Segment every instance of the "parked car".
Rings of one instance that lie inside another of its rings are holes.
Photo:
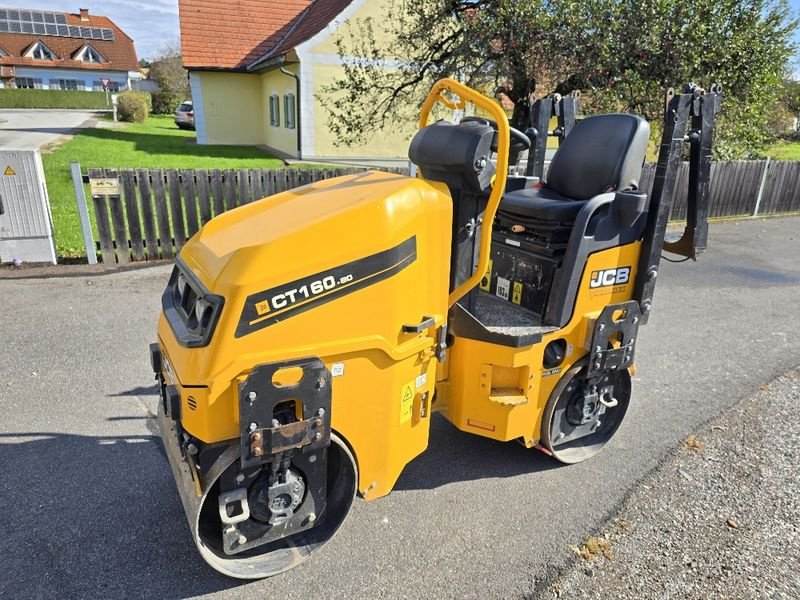
[[[193,105],[191,101],[184,101],[175,111],[174,116],[175,124],[182,129],[195,129],[195,123],[194,118]]]

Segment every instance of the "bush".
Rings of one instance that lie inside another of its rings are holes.
[[[188,98],[183,94],[172,92],[157,92],[152,94],[152,114],[172,114],[181,103]]]
[[[117,100],[117,113],[118,119],[122,121],[142,123],[147,119],[150,108],[147,99],[151,95],[145,92],[124,92],[119,94]]]
[[[106,110],[110,108],[106,103],[106,96],[105,92],[70,90],[17,89],[0,89],[0,108],[34,108],[57,109],[75,109]]]

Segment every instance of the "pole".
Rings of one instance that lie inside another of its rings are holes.
[[[76,162],[71,162],[70,166],[75,193],[77,205],[87,258],[89,264],[97,264],[97,259],[94,242],[84,189],[83,180],[81,172],[80,164]]]

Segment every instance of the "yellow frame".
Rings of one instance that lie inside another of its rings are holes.
[[[510,129],[506,113],[498,103],[491,99],[450,78],[445,78],[437,82],[432,88],[421,108],[419,128],[427,127],[432,108],[438,102],[452,110],[463,109],[468,100],[489,113],[497,124],[498,136],[497,167],[481,230],[479,257],[476,271],[449,295],[449,306],[453,305],[479,283],[488,267],[491,247],[493,222],[503,194],[507,180],[510,142]],[[442,95],[446,90],[460,97],[460,102],[453,102]]]

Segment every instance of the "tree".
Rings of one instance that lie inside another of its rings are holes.
[[[171,44],[164,47],[160,52],[158,56],[152,63],[150,69],[150,78],[155,81],[159,87],[161,92],[186,97],[190,94],[188,75],[188,71],[183,67],[181,50],[179,45],[175,44]]]
[[[541,97],[552,91],[583,90],[586,110],[619,110],[636,112],[658,123],[666,87],[690,81],[706,84],[721,82],[725,95],[715,148],[720,157],[755,155],[768,139],[767,115],[781,93],[781,76],[794,49],[790,40],[796,25],[784,0],[585,0],[579,1],[535,0],[390,0],[388,13],[381,24],[386,35],[377,37],[372,19],[352,20],[336,43],[344,64],[342,74],[322,90],[331,130],[343,144],[361,143],[392,123],[411,117],[434,80],[449,75],[489,93],[502,91],[516,104],[511,122],[521,129],[526,126],[531,95]]]

